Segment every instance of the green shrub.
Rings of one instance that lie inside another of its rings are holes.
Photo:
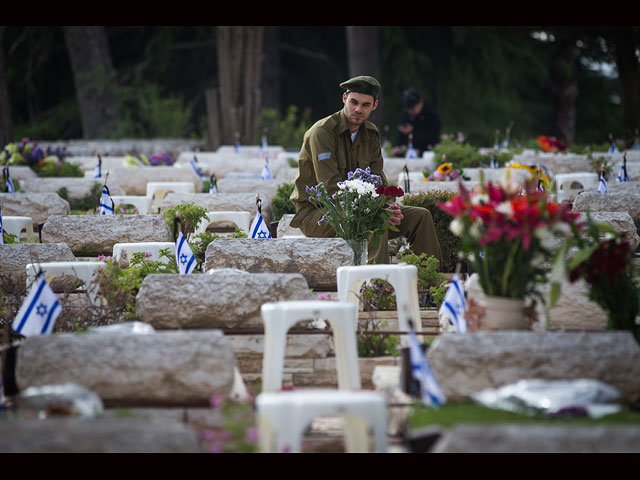
[[[363,330],[359,332],[357,343],[359,357],[366,358],[385,356],[395,356],[399,355],[398,348],[400,344],[399,338],[395,335],[389,334],[389,335],[374,333],[374,334],[366,332],[378,332],[388,325],[385,320],[370,319],[366,324]]]
[[[248,234],[238,227],[236,227],[235,232],[228,236],[221,236],[212,232],[203,232],[195,235],[189,244],[192,251],[199,265],[204,264],[206,250],[208,246],[213,240],[223,238],[248,238]]]
[[[405,195],[402,201],[403,205],[410,206],[417,206],[425,208],[431,213],[442,252],[443,262],[440,267],[440,271],[445,272],[453,272],[457,263],[458,253],[461,247],[461,240],[450,231],[449,226],[453,219],[439,208],[436,203],[439,202],[445,202],[455,196],[456,192],[451,192],[440,190],[431,190],[433,191],[410,195]]]
[[[419,255],[407,251],[396,254],[399,261],[416,266],[418,270],[418,289],[428,291],[428,300],[424,306],[426,307],[439,309],[443,301],[447,286],[447,281],[443,273],[438,272],[439,262],[435,257],[423,253]]]
[[[465,143],[459,143],[445,142],[437,145],[434,149],[434,160],[437,166],[446,161],[457,165],[462,168],[468,168],[489,167],[493,154],[481,154],[476,147]],[[512,151],[501,151],[496,154],[496,158],[500,166],[502,166],[513,158],[514,154]]]
[[[98,182],[95,181],[89,193],[80,199],[70,199],[69,197],[67,188],[65,187],[60,188],[56,193],[62,198],[68,201],[72,212],[77,214],[79,210],[83,214],[89,211],[95,212],[100,203],[100,199],[102,194],[102,185]]]
[[[286,149],[299,149],[302,144],[303,136],[306,131],[313,123],[310,116],[310,111],[306,110],[299,116],[297,106],[292,105],[287,108],[284,119],[277,110],[267,108],[262,110],[258,121],[258,130],[260,137],[266,132],[269,145],[279,145]],[[260,138],[254,140],[259,144],[262,142]]]
[[[2,177],[0,177],[0,192],[6,193],[8,190],[6,184],[6,183]],[[14,188],[15,193],[20,191],[20,185],[19,181],[13,178],[11,178]]]
[[[278,221],[286,214],[296,214],[295,206],[290,199],[290,197],[295,187],[294,183],[286,183],[279,186],[274,197],[271,200],[271,204],[273,211],[273,221]]]
[[[20,243],[18,238],[16,235],[6,232],[8,231],[3,230],[4,243],[7,244],[16,244]]]
[[[64,162],[50,163],[46,163],[38,169],[36,173],[40,177],[84,177],[84,174],[79,164],[62,161]]]
[[[174,231],[174,225],[176,217],[179,217],[180,221],[181,230],[188,242],[201,221],[208,219],[207,210],[192,203],[188,204],[182,204],[168,209],[163,212],[163,215],[174,237],[178,233]]]

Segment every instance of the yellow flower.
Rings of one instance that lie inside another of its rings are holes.
[[[440,165],[437,170],[439,174],[448,174],[452,169],[452,165],[448,163],[444,163]]]

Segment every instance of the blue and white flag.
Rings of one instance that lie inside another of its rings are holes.
[[[608,189],[606,181],[604,177],[605,176],[601,174],[599,183],[597,191],[597,193],[608,193]]]
[[[241,154],[241,149],[242,147],[240,142],[238,139],[235,144],[235,152],[239,154],[240,152]]]
[[[504,149],[508,149],[509,143],[509,139],[507,138],[505,138],[503,142],[502,147]]]
[[[100,208],[99,215],[115,215],[114,208],[114,203],[110,196],[109,191],[106,185],[104,185],[102,191],[102,195],[100,201]]]
[[[15,192],[15,188],[11,178],[9,177],[7,177],[6,183],[7,193],[13,193]]]
[[[5,244],[4,239],[4,234],[2,218],[2,212],[0,208],[0,244]]]
[[[542,184],[542,180],[539,179],[537,185],[537,191],[542,192],[544,192],[544,188]]]
[[[262,137],[262,141],[260,149],[260,154],[261,158],[266,158],[267,154],[267,149],[268,145],[267,142],[267,138],[268,137],[264,136]]]
[[[272,180],[273,176],[268,163],[268,158],[265,158],[265,163],[262,170],[261,175],[261,180]]]
[[[101,159],[98,155],[98,161],[96,165],[95,170],[94,178],[101,178]]]
[[[176,241],[176,260],[180,274],[190,274],[195,269],[197,262],[191,249],[182,232],[180,232]]]
[[[62,308],[57,299],[56,295],[47,283],[43,274],[39,274],[36,279],[12,324],[12,328],[18,333],[27,337],[31,336],[51,333],[57,318],[61,312]]]
[[[250,238],[254,238],[263,239],[272,238],[269,230],[260,212],[257,212],[250,229]]]
[[[492,155],[491,161],[490,164],[490,168],[495,169],[499,168],[499,164],[498,164],[496,155]]]
[[[412,377],[419,382],[421,394],[421,398],[424,405],[430,405],[436,408],[442,406],[446,402],[446,398],[427,360],[426,356],[414,331],[412,329],[409,333],[409,350],[412,373]]]
[[[616,180],[619,182],[630,182],[630,178],[627,171],[626,164],[623,164],[619,172]]]
[[[217,190],[216,181],[212,179],[210,182],[209,190],[209,194],[213,194],[217,193]]]
[[[454,275],[453,280],[447,290],[442,304],[439,313],[448,317],[458,333],[465,333],[467,330],[467,323],[464,315],[467,304],[463,285],[457,275]]]
[[[633,145],[632,144],[631,150],[639,150],[640,148],[637,137],[635,139]]]
[[[417,153],[412,144],[413,143],[409,143],[408,145],[408,149],[405,158],[412,159],[418,158],[418,157]]]
[[[203,179],[205,177],[200,170],[197,164],[197,160],[195,156],[190,160],[190,164],[192,168],[196,174],[201,179]]]
[[[608,152],[609,153],[619,153],[619,151],[615,142],[612,142],[611,146]]]

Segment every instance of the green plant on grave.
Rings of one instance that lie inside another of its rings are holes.
[[[398,348],[400,344],[399,338],[395,335],[378,333],[384,331],[388,326],[388,322],[383,319],[370,318],[366,321],[364,326],[358,333],[357,342],[358,352],[358,356],[362,358],[368,358],[386,356],[395,356],[399,355]]]
[[[206,209],[191,203],[187,204],[183,204],[167,209],[162,213],[168,225],[170,230],[174,236],[178,234],[174,230],[175,219],[179,217],[181,230],[188,242],[202,220],[208,220],[208,218]]]
[[[489,166],[491,159],[494,154],[481,154],[476,147],[466,143],[450,142],[445,142],[437,145],[434,149],[434,161],[437,166],[445,162],[457,165],[462,168],[476,168],[484,166]],[[513,158],[514,151],[501,151],[495,154],[498,164],[502,166]]]
[[[284,117],[275,109],[266,108],[261,111],[258,121],[257,137],[260,137],[255,139],[256,143],[261,143],[261,136],[265,131],[270,145],[280,145],[286,149],[290,149],[299,148],[302,143],[304,134],[308,128],[312,125],[311,114],[310,110],[306,109],[299,115],[297,106],[291,104],[287,109]]]
[[[440,266],[440,271],[445,272],[454,272],[458,257],[458,253],[461,248],[461,239],[453,234],[449,228],[453,218],[449,215],[437,207],[437,203],[449,200],[455,196],[455,192],[440,190],[430,190],[432,191],[411,195],[405,194],[402,200],[402,204],[408,206],[419,206],[427,209],[431,214],[441,249],[443,262]]]
[[[19,244],[20,242],[18,238],[15,234],[12,234],[4,230],[3,231],[4,243],[7,244]]]
[[[106,268],[99,272],[93,281],[97,286],[106,306],[112,310],[120,310],[127,321],[133,321],[137,320],[135,305],[136,296],[144,279],[150,274],[175,274],[179,273],[174,254],[168,249],[160,249],[160,256],[169,259],[168,263],[161,261],[154,261],[149,258],[150,254],[146,252],[134,252],[127,268],[117,260],[100,256],[97,259],[106,262]]]
[[[444,274],[438,271],[439,262],[436,258],[425,253],[417,255],[409,251],[400,251],[397,255],[398,260],[407,264],[416,266],[418,271],[418,289],[428,291],[429,302],[426,307],[439,309],[443,301],[447,286],[447,281]]]
[[[46,158],[43,165],[36,172],[39,177],[84,177],[84,174],[79,164],[67,162],[48,162]]]
[[[286,214],[295,214],[296,210],[294,205],[290,198],[291,195],[295,187],[295,183],[286,183],[281,185],[277,188],[275,196],[271,198],[271,204],[273,211],[273,221],[278,221]]]
[[[210,406],[220,414],[221,422],[220,427],[205,428],[201,434],[201,443],[204,450],[210,453],[258,453],[258,440],[259,440],[254,409],[252,401],[234,401],[226,399],[223,394],[214,394],[210,399]]]
[[[85,214],[88,212],[95,212],[97,206],[99,206],[100,200],[102,193],[102,185],[98,182],[94,182],[90,190],[90,192],[81,198],[77,199],[70,199],[69,196],[67,187],[62,187],[56,192],[60,197],[69,202],[70,208],[72,214]]]
[[[19,192],[20,190],[20,183],[17,179],[11,178],[14,189],[14,192]],[[8,193],[8,188],[5,182],[3,181],[1,182],[0,183],[0,192],[4,193]],[[0,179],[2,179],[3,180],[1,176]]]
[[[606,178],[608,179],[612,171],[613,171],[614,165],[609,163],[609,159],[608,159],[603,156],[599,156],[595,159],[592,152],[587,152],[587,160],[589,163],[591,170],[599,175],[604,170]]]

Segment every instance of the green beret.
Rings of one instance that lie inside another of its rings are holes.
[[[357,76],[340,84],[340,87],[346,90],[346,93],[353,92],[360,93],[373,96],[378,98],[381,86],[377,80],[370,76]]]

